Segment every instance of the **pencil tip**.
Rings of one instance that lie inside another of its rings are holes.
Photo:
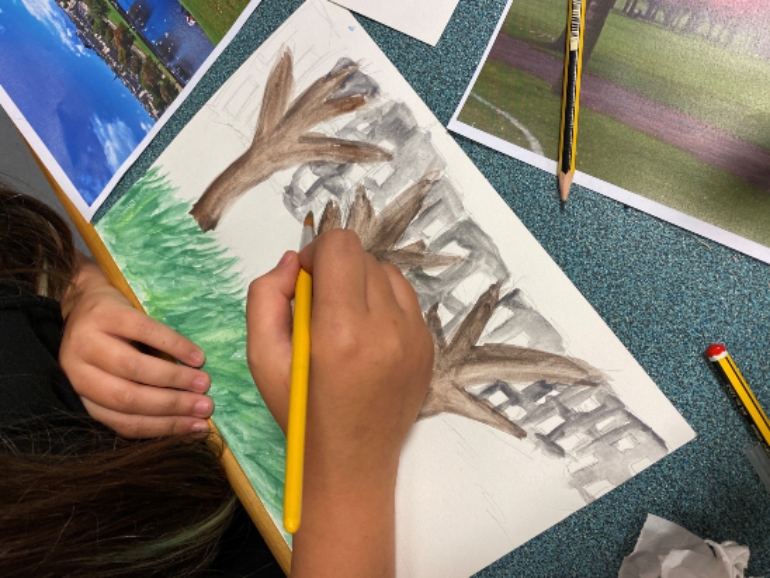
[[[571,171],[567,173],[560,172],[558,176],[560,196],[563,205],[566,202],[569,195],[574,173]]]
[[[314,225],[314,216],[312,212],[313,211],[309,211],[305,217],[303,222],[303,226],[309,226],[313,227]]]

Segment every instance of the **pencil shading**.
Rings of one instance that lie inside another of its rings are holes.
[[[570,487],[577,491],[588,504],[664,456],[670,451],[665,441],[650,427],[629,411],[613,392],[608,382],[602,381],[590,386],[573,386],[550,383],[540,380],[517,390],[504,382],[493,383],[476,392],[476,396],[489,400],[496,399],[495,410],[517,416],[517,423],[526,431],[532,433],[530,437],[544,454],[560,460],[565,464],[566,480]]]
[[[365,247],[383,260],[399,265],[415,287],[436,347],[433,379],[418,420],[452,414],[518,438],[531,440],[545,456],[568,463],[565,479],[587,503],[635,474],[645,464],[652,463],[669,451],[664,441],[616,396],[605,373],[582,360],[569,355],[562,336],[515,285],[501,296],[503,286],[511,285],[511,275],[494,241],[483,232],[465,209],[462,195],[446,176],[447,164],[432,142],[430,132],[420,129],[406,104],[381,98],[375,108],[357,112],[335,135],[388,148],[393,158],[361,174],[353,164],[329,165],[308,164],[298,168],[284,194],[284,204],[296,216],[311,208],[323,207],[318,233],[343,226],[357,231]],[[469,301],[468,287],[486,282],[486,289]],[[419,259],[400,259],[410,247],[419,247]],[[578,409],[569,409],[576,398],[585,401]],[[618,443],[628,451],[619,451],[611,443]]]

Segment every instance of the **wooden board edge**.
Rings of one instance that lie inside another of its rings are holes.
[[[285,574],[290,577],[291,555],[291,550],[273,521],[263,503],[260,499],[228,446],[225,443],[222,459],[228,479],[241,502],[262,535],[265,541]],[[217,431],[214,423],[209,419],[213,431]]]

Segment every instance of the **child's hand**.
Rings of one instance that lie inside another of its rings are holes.
[[[111,286],[95,264],[82,257],[75,285],[61,304],[66,321],[59,357],[61,365],[90,415],[126,437],[153,437],[209,430],[206,421],[213,411],[213,401],[205,395],[210,385],[210,377],[198,368],[204,363],[204,355],[197,346],[171,329],[133,308],[118,290]],[[142,344],[177,359],[191,367],[187,367],[140,351],[133,343]]]
[[[292,575],[375,576],[392,574],[394,561],[394,492],[400,449],[425,397],[430,380],[433,361],[433,344],[413,289],[395,266],[379,264],[373,256],[363,251],[356,235],[347,231],[332,231],[321,236],[299,255],[287,253],[280,266],[251,284],[247,309],[250,366],[258,387],[279,423],[286,428],[291,347],[291,300],[300,264],[313,275],[313,303],[311,333],[311,359],[306,444],[302,523],[294,541]]]

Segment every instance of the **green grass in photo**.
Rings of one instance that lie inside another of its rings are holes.
[[[770,194],[760,191],[731,174],[700,161],[688,153],[629,127],[615,120],[591,111],[581,111],[580,132],[577,157],[580,170],[667,206],[762,244],[770,246]]]
[[[179,0],[182,5],[195,19],[206,35],[216,47],[248,4],[250,0]]]
[[[136,34],[132,32],[134,39],[134,44],[144,55],[152,60],[156,64],[167,79],[177,84],[175,79],[164,63],[158,57],[154,51]],[[110,7],[106,17],[117,26],[122,23],[129,27],[129,31],[133,29],[123,17],[112,5],[108,3]]]
[[[750,44],[751,37],[758,31],[743,31],[727,46],[708,41],[700,35],[676,33],[658,24],[631,18],[622,13],[623,0],[619,0],[607,19],[591,58],[585,65],[585,71],[618,84],[662,104],[762,147],[770,148],[770,68],[770,62],[739,48]],[[501,29],[501,33],[526,41],[532,46],[557,58],[562,58],[562,48],[553,49],[552,43],[565,29],[567,17],[567,0],[515,0]]]
[[[117,24],[120,22],[125,22],[123,18],[120,14],[110,2],[106,2],[107,10],[106,9],[105,19],[109,20]]]
[[[770,195],[761,192],[728,173],[701,162],[691,155],[610,118],[587,109],[581,109],[577,159],[579,170],[655,201],[763,244],[770,245]],[[489,61],[477,79],[473,92],[519,121],[539,142],[546,156],[555,160],[558,153],[559,126],[561,99],[551,91],[551,85],[533,76],[494,61]],[[459,116],[461,122],[525,148],[530,148],[522,133],[490,106],[470,97]]]
[[[549,43],[557,39],[564,30],[566,26],[568,15],[568,0],[514,0],[510,10],[500,32],[511,37],[537,43]]]
[[[551,93],[551,86],[535,77],[511,68],[499,62],[488,61],[478,78],[472,93],[481,97],[492,105],[503,110],[518,120],[523,121],[529,131],[539,142],[545,155],[554,159],[558,151],[559,127],[561,108],[561,97]],[[529,148],[527,139],[512,123],[489,106],[470,96],[458,118],[462,122],[524,148]]]
[[[613,12],[609,17],[585,71],[614,82],[658,102],[753,143],[770,149],[770,63],[755,56],[712,43],[699,36],[678,34],[654,24],[644,23]]]

